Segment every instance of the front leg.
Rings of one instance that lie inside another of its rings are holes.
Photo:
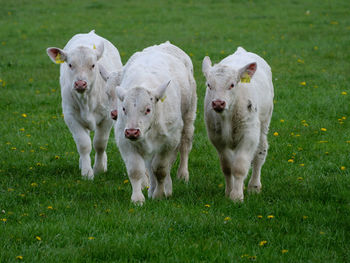
[[[95,157],[95,161],[93,169],[95,175],[96,174],[100,172],[106,172],[107,170],[107,158],[106,149],[109,137],[113,122],[112,120],[107,119],[102,122],[101,123],[100,125],[96,126],[96,129],[93,142],[95,151],[96,152]]]
[[[73,136],[78,151],[80,156],[79,161],[79,167],[81,170],[81,175],[86,179],[93,180],[94,176],[93,169],[92,171],[91,164],[90,154],[91,150],[91,140],[89,134],[89,130],[84,127],[75,119],[73,115],[69,113],[65,113],[64,118],[67,125]]]
[[[229,197],[231,192],[233,188],[233,170],[232,166],[233,160],[233,153],[231,150],[227,149],[221,150],[223,149],[217,149],[218,151],[219,156],[220,160],[221,168],[224,174],[226,183],[225,188],[225,193],[226,197]]]
[[[153,158],[152,163],[152,169],[155,179],[156,185],[153,192],[152,197],[154,199],[166,197],[168,197],[172,195],[172,181],[170,175],[170,169],[172,157],[173,155],[170,153],[160,153],[162,154],[158,154]]]
[[[142,192],[143,182],[144,184],[146,170],[145,167],[145,163],[142,157],[136,153],[129,153],[128,156],[123,156],[123,158],[125,162],[128,174],[132,187],[132,193],[131,200],[133,203],[142,205],[144,203],[145,199],[145,198]]]

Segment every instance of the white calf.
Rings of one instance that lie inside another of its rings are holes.
[[[107,84],[102,78],[99,72],[99,64],[110,71],[116,71],[121,70],[122,66],[118,50],[107,40],[95,34],[93,30],[87,34],[77,34],[67,43],[63,50],[58,48],[47,48],[47,54],[55,64],[61,64],[60,71],[60,80],[63,112],[65,121],[71,132],[76,143],[77,148],[80,155],[79,164],[82,176],[88,179],[93,179],[95,173],[107,170],[107,156],[105,151],[113,122],[110,116],[110,107],[105,85]],[[96,153],[95,158],[94,169],[91,168],[91,161],[90,157],[91,147],[90,131],[95,131],[93,143]]]
[[[177,156],[177,152],[180,151],[180,163],[177,176],[188,182],[188,156],[191,149],[197,100],[196,91],[196,85],[193,75],[193,68],[191,60],[182,50],[168,42],[159,45],[147,48],[133,55],[124,67],[123,73],[110,78],[110,82],[122,75],[121,79],[116,82],[121,84],[116,88],[116,93],[119,99],[118,104],[118,118],[115,128],[115,135],[118,147],[124,160],[133,190],[131,200],[136,203],[143,203],[145,199],[141,190],[147,181],[146,174],[150,175],[150,187],[148,191],[148,196],[154,198],[172,195],[172,181],[170,175],[170,169]]]
[[[244,181],[251,165],[253,166],[252,175],[248,185],[248,190],[252,191],[259,192],[261,188],[260,176],[261,168],[265,161],[268,147],[267,136],[270,121],[273,109],[273,98],[274,94],[273,87],[271,70],[269,66],[262,58],[239,47],[235,53],[225,58],[218,64],[211,66],[211,62],[209,57],[204,57],[202,69],[207,81],[207,88],[205,100],[205,116],[206,126],[209,138],[217,150],[221,163],[221,167],[226,179],[226,196],[235,201],[243,201],[244,196],[243,192],[244,186]]]

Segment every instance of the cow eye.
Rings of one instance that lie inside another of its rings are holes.
[[[231,84],[229,89],[230,89],[234,88],[234,84],[233,83]]]
[[[123,112],[126,113],[125,107],[123,107]]]
[[[95,64],[94,64],[90,67],[93,68],[95,67]]]
[[[207,86],[210,90],[211,88],[211,87],[209,83],[207,83]]]
[[[151,111],[151,109],[149,108],[147,108],[145,113],[146,115],[150,113]]]
[[[72,68],[72,64],[69,64],[69,68]]]

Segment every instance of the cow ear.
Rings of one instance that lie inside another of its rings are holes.
[[[209,57],[210,56],[206,56],[203,60],[202,65],[202,71],[206,78],[208,78],[210,68],[212,67],[212,63]]]
[[[164,101],[165,97],[166,98],[165,94],[166,90],[168,87],[171,81],[170,79],[169,81],[163,84],[156,89],[153,93],[154,97],[155,96],[157,103],[159,100]]]
[[[48,48],[47,49],[47,53],[50,58],[55,64],[59,64],[64,63],[67,59],[67,53],[62,50],[58,48],[52,47]]]
[[[255,62],[251,63],[250,63],[243,67],[239,70],[239,75],[241,82],[247,82],[249,83],[251,78],[252,78],[255,73],[257,69],[257,63]]]
[[[95,51],[97,58],[98,61],[102,56],[104,51],[104,43],[101,41],[96,47],[94,44],[93,48]]]
[[[122,101],[124,101],[124,100],[126,93],[124,89],[120,86],[117,86],[115,90],[116,92],[117,97]]]
[[[98,64],[98,66],[100,74],[104,81],[107,81],[109,76],[109,74],[105,68],[100,64]]]

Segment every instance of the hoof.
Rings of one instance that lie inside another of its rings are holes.
[[[185,180],[183,181],[188,182],[189,180],[189,173],[186,169],[186,171],[181,171],[179,170],[177,174],[177,178],[181,180]]]
[[[243,202],[244,198],[244,197],[243,193],[234,193],[233,190],[230,194],[229,198],[234,202],[239,203]]]
[[[261,191],[261,185],[250,185],[249,183],[248,188],[248,192],[251,193],[260,193]]]
[[[131,200],[135,205],[139,205],[142,206],[145,201],[145,198],[143,194],[141,193],[139,194],[133,194],[131,198]]]
[[[94,173],[92,169],[91,168],[89,169],[83,169],[81,174],[82,174],[83,179],[89,180],[93,180],[94,178]]]

